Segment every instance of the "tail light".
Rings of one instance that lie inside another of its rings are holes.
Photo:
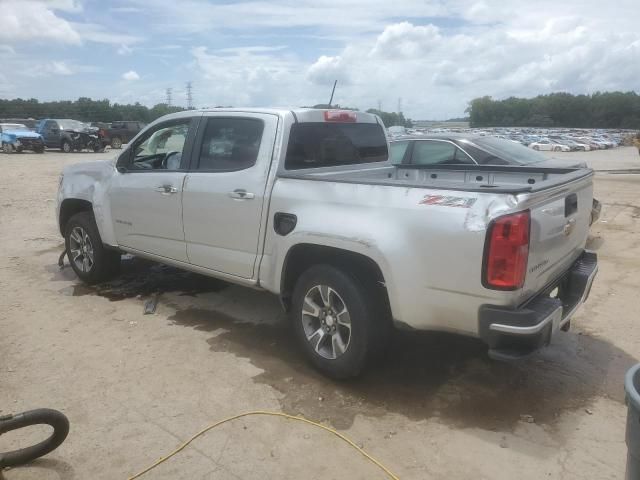
[[[326,122],[331,122],[354,123],[357,121],[357,115],[355,111],[326,110],[328,111],[324,111],[324,118]]]
[[[483,273],[483,284],[486,288],[498,290],[516,290],[523,286],[525,278],[529,251],[530,231],[530,211],[526,211],[503,216],[493,220],[489,226],[485,247]]]

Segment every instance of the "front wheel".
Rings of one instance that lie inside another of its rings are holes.
[[[3,152],[7,154],[10,154],[14,152],[14,146],[8,143],[4,143],[2,147]]]
[[[78,277],[87,284],[92,284],[107,280],[116,274],[120,265],[120,252],[106,249],[102,242],[92,212],[81,212],[71,217],[65,228],[65,243],[67,255],[72,268]]]
[[[71,153],[73,150],[73,148],[71,144],[68,140],[64,140],[61,145],[61,150],[65,153]]]
[[[554,151],[556,152],[561,151],[561,147],[554,147],[553,150]]]
[[[370,358],[376,355],[383,347],[384,336],[384,319],[380,318],[381,311],[373,294],[356,276],[329,265],[315,265],[302,274],[295,286],[292,304],[291,315],[296,336],[304,351],[313,365],[328,376],[338,379],[354,377],[361,373]]]

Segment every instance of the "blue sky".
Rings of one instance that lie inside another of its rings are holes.
[[[186,105],[185,83],[192,80],[196,107],[222,105],[245,106],[296,106],[327,102],[333,80],[339,79],[335,102],[364,109],[382,104],[384,110],[395,110],[401,97],[404,113],[415,119],[434,119],[461,116],[469,100],[482,94],[501,98],[513,95],[528,96],[562,90],[577,93],[638,88],[640,75],[640,37],[635,0],[621,0],[605,3],[593,0],[535,1],[509,0],[415,0],[378,2],[371,0],[254,0],[241,2],[198,0],[0,0],[3,19],[0,31],[0,98],[74,99],[80,96],[151,105],[164,101],[166,87],[172,87],[174,104]]]

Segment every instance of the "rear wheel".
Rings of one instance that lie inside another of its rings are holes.
[[[115,275],[120,268],[120,252],[106,249],[100,237],[92,212],[81,212],[71,217],[65,228],[65,243],[67,255],[72,268],[78,277],[86,283],[91,284],[107,280]]]
[[[557,146],[553,148],[553,152],[554,151],[556,152],[561,151],[561,147]]]
[[[10,154],[14,152],[14,146],[8,143],[4,143],[2,147],[3,152],[7,154]]]
[[[302,274],[295,286],[292,304],[291,315],[296,336],[304,351],[313,365],[328,376],[339,379],[354,377],[361,373],[368,361],[382,349],[386,340],[385,329],[385,319],[380,316],[385,310],[380,308],[371,289],[366,287],[365,283],[352,274],[329,265],[314,265]]]
[[[61,144],[61,150],[65,153],[71,153],[73,150],[73,148],[71,144],[68,140],[63,140]]]
[[[122,141],[122,139],[118,137],[113,137],[111,140],[111,148],[117,149],[121,149],[123,144]]]
[[[541,148],[537,145],[535,145],[534,144],[533,149],[539,151],[540,149]]]

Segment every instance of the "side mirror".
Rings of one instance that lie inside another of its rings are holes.
[[[130,155],[131,151],[127,149],[119,156],[117,161],[116,164],[116,170],[120,173],[126,173],[128,170],[127,166],[129,165]]]

